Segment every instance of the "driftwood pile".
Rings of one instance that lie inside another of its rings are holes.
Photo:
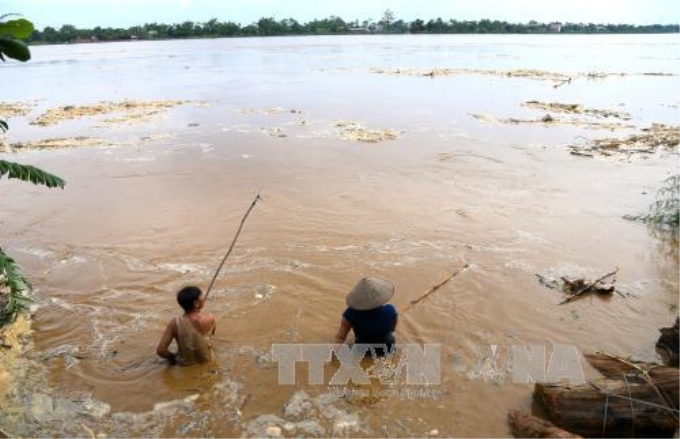
[[[605,354],[585,354],[587,361],[605,377],[580,385],[536,383],[533,397],[543,405],[550,422],[531,415],[515,411],[509,413],[508,420],[513,434],[518,437],[558,437],[562,438],[585,437],[671,437],[678,429],[679,380],[680,374],[678,368],[629,360]],[[662,335],[658,343],[671,350],[675,349],[677,367],[678,330],[679,320],[673,328],[661,328]]]

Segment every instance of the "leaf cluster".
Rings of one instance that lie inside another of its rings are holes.
[[[51,188],[58,187],[64,189],[65,181],[59,177],[49,173],[31,165],[25,165],[4,160],[0,160],[0,179],[6,175],[8,179],[19,179],[19,180],[31,182],[37,185],[43,185]]]
[[[29,60],[31,56],[29,48],[21,39],[29,38],[35,29],[31,22],[23,18],[13,19],[5,21],[1,21],[8,17],[8,15],[4,15],[0,17],[0,60],[5,61],[9,58],[24,62]]]
[[[0,327],[13,322],[20,313],[28,309],[33,300],[28,296],[30,290],[29,285],[14,260],[9,257],[0,247]],[[4,61],[9,58],[24,62],[30,60],[30,51],[27,45],[19,40],[27,38],[35,31],[32,22],[22,18],[6,19],[15,16],[15,14],[0,15],[0,60]],[[0,179],[4,176],[46,186],[51,188],[58,187],[63,189],[65,182],[61,178],[30,165],[24,165],[3,160],[0,160]],[[8,130],[8,125],[4,120],[0,120],[0,131],[4,133]]]
[[[674,229],[678,229],[680,222],[680,173],[669,177],[665,180],[663,185],[657,192],[656,199],[649,209],[649,211],[643,218],[644,221],[655,224],[664,225]]]
[[[33,301],[27,294],[30,290],[29,284],[22,275],[14,260],[7,255],[0,248],[0,327],[13,322],[19,314],[29,308]]]
[[[626,216],[627,219],[642,221],[660,229],[669,229],[677,234],[680,226],[680,174],[675,174],[665,179],[661,188],[657,191],[655,200],[650,206],[647,213],[634,216]]]

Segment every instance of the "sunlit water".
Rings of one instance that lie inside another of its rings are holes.
[[[384,397],[368,405],[340,399],[307,416],[323,427],[322,435],[398,436],[508,436],[505,418],[509,408],[531,409],[532,386],[478,374],[479,352],[493,345],[541,344],[549,354],[555,343],[658,361],[654,346],[658,328],[673,322],[678,298],[677,247],[650,233],[645,226],[621,217],[646,211],[663,179],[677,167],[677,155],[662,152],[647,159],[606,160],[569,156],[567,145],[587,139],[624,134],[565,126],[483,124],[468,113],[485,113],[499,117],[537,118],[545,113],[520,106],[529,99],[630,112],[633,126],[644,127],[654,122],[677,124],[680,68],[678,36],[451,36],[310,37],[146,42],[34,47],[30,63],[2,65],[4,101],[36,101],[30,117],[11,119],[7,142],[55,137],[92,136],[122,142],[122,146],[4,154],[0,157],[40,166],[68,180],[64,191],[2,181],[1,246],[18,260],[33,283],[39,307],[34,320],[35,356],[45,369],[25,383],[33,392],[109,404],[112,410],[102,418],[69,417],[66,422],[45,422],[36,430],[35,416],[6,429],[26,434],[85,434],[81,422],[106,435],[233,436],[255,433],[253,421],[263,413],[284,417],[283,406],[298,389],[322,400],[333,388],[309,385],[301,368],[296,386],[278,386],[276,365],[269,356],[272,343],[331,342],[344,307],[345,294],[364,274],[392,278],[397,290],[393,302],[399,309],[468,260],[471,268],[399,318],[398,342],[442,345],[441,384],[429,388],[439,398]],[[254,210],[206,308],[218,317],[217,365],[182,369],[168,368],[153,352],[166,322],[179,311],[173,295],[186,282],[206,287],[250,202],[259,190],[265,201]],[[44,128],[27,124],[44,108],[123,99],[187,99],[201,104],[178,107],[149,123],[99,127],[88,118]],[[608,72],[630,74],[596,80],[579,79],[556,89],[550,81],[474,75],[429,78],[372,74],[371,68],[436,68],[503,70],[532,69],[566,73]],[[593,298],[558,307],[562,294],[539,285],[534,274],[597,277],[619,266],[618,287],[627,297]],[[375,144],[345,141],[337,135],[337,120],[359,121],[369,127],[402,130],[399,139]],[[332,405],[348,419],[326,413]],[[652,72],[677,76],[632,75]],[[198,393],[198,400],[180,401]]]

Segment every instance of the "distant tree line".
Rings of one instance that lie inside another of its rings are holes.
[[[426,21],[419,19],[409,22],[395,18],[391,11],[387,10],[381,20],[346,21],[336,16],[301,23],[292,18],[279,20],[269,17],[263,17],[256,22],[245,26],[229,21],[219,21],[215,18],[205,22],[186,21],[182,23],[170,24],[148,23],[141,26],[134,26],[127,28],[109,28],[97,27],[90,29],[79,29],[72,25],[64,25],[59,28],[46,27],[41,31],[36,29],[27,41],[33,43],[66,43],[90,41],[107,41],[194,38],[251,36],[318,35],[361,34],[503,34],[580,33],[584,34],[601,33],[680,33],[680,25],[664,25],[656,24],[648,25],[573,23],[539,23],[533,20],[525,24],[486,19],[475,21],[444,20],[440,17]]]

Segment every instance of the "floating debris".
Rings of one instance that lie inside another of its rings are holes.
[[[120,142],[113,143],[109,141],[97,138],[78,136],[80,137],[46,139],[15,143],[11,144],[11,148],[21,150],[59,149],[79,147],[89,147],[112,146],[123,144]]]
[[[635,127],[632,125],[617,123],[606,123],[584,119],[564,119],[548,114],[536,119],[526,119],[510,118],[500,119],[488,114],[482,113],[467,113],[472,117],[486,123],[522,124],[542,124],[547,126],[568,125],[582,127],[588,129],[600,129],[612,131],[624,129],[631,129]]]
[[[494,123],[499,122],[499,120],[493,116],[485,113],[471,113],[473,112],[467,114],[483,122],[490,123]]]
[[[667,125],[658,123],[654,123],[651,127],[641,129],[640,133],[631,135],[625,138],[605,138],[590,140],[586,146],[574,145],[569,146],[571,154],[585,156],[589,155],[592,156],[597,155],[610,156],[616,154],[651,154],[663,147],[671,149],[677,147],[680,142],[680,127]]]
[[[106,125],[127,124],[141,124],[150,122],[150,121],[164,112],[160,110],[153,110],[151,111],[139,112],[135,112],[112,118],[105,119],[99,124],[96,126],[101,127]]]
[[[271,137],[284,138],[289,136],[287,134],[283,132],[282,128],[278,127],[262,127],[262,132],[269,135]]]
[[[302,110],[291,109],[287,109],[280,107],[275,107],[268,109],[257,109],[249,108],[237,110],[240,114],[253,114],[266,115],[289,114],[302,114]]]
[[[0,116],[7,118],[27,115],[33,109],[34,105],[29,103],[23,102],[0,102]]]
[[[568,104],[556,102],[549,102],[549,103],[532,100],[521,104],[525,107],[558,113],[575,114],[583,114],[595,117],[610,118],[617,118],[625,120],[631,120],[631,114],[609,110],[604,110],[585,108],[580,104]]]
[[[618,72],[600,72],[568,73],[552,72],[534,69],[496,70],[473,69],[439,68],[424,69],[418,68],[408,68],[404,69],[398,68],[387,69],[383,68],[371,68],[369,72],[379,74],[430,77],[430,78],[439,77],[465,75],[482,75],[502,77],[522,78],[536,80],[550,81],[554,82],[556,87],[571,83],[573,79],[579,78],[596,79],[611,77],[628,76],[678,76],[674,73],[660,72],[628,73]]]
[[[600,277],[594,281],[588,280],[582,277],[572,279],[562,275],[559,279],[552,278],[548,278],[539,274],[535,275],[539,282],[543,285],[549,288],[562,291],[570,296],[563,300],[560,304],[568,303],[585,294],[593,293],[599,295],[610,295],[615,292],[623,296],[623,294],[616,290],[616,275],[618,272],[618,267],[615,270]],[[611,277],[611,281],[604,282]]]
[[[340,120],[335,122],[335,126],[340,129],[340,136],[345,140],[375,143],[390,140],[394,140],[399,136],[400,131],[389,129],[369,129],[364,127],[358,122]]]
[[[51,109],[47,111],[31,122],[32,125],[47,126],[54,125],[66,120],[70,120],[101,115],[105,114],[122,112],[127,114],[121,117],[109,119],[104,121],[106,123],[113,123],[128,122],[139,119],[148,120],[149,117],[160,114],[166,110],[173,107],[190,103],[192,101],[182,100],[136,101],[127,100],[119,102],[105,101],[94,104],[78,106],[68,105]]]
[[[538,80],[563,81],[570,79],[571,76],[563,73],[550,72],[531,69],[503,70],[463,69],[447,68],[419,69],[421,68],[397,69],[388,69],[372,68],[370,73],[396,75],[415,76],[430,77],[468,75],[481,75],[505,77],[517,77]]]

